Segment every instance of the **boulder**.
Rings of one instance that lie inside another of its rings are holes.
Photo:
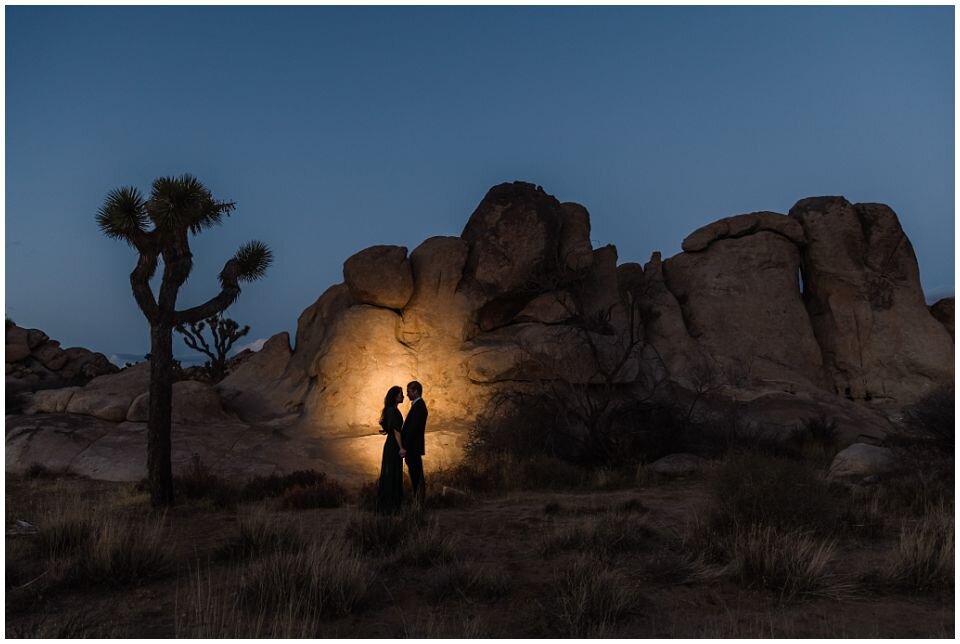
[[[488,300],[512,293],[536,291],[546,275],[555,272],[560,252],[559,244],[564,217],[558,200],[544,192],[542,188],[529,183],[515,182],[501,184],[491,188],[471,216],[460,237],[469,243],[469,254],[465,274]],[[579,248],[579,244],[571,240],[571,248]],[[577,239],[572,231],[570,240]]]
[[[174,382],[172,396],[172,422],[177,423],[184,423],[201,424],[211,422],[221,422],[231,419],[224,411],[216,389],[209,384],[190,380]],[[132,422],[147,422],[149,415],[149,407],[150,393],[143,393],[132,402],[127,413],[126,420]]]
[[[818,344],[801,298],[799,281],[801,232],[796,223],[785,216],[772,213],[754,213],[726,219],[707,226],[686,238],[685,247],[699,250],[681,253],[663,263],[663,273],[667,286],[680,304],[687,330],[703,349],[723,365],[736,363],[753,379],[770,383],[787,382],[820,383],[822,362]]]
[[[365,305],[350,306],[332,321],[323,345],[316,355],[312,371],[317,374],[315,383],[305,401],[305,418],[312,427],[331,433],[350,434],[362,433],[376,424],[387,390],[394,385],[402,386],[416,378],[416,357],[413,351],[396,339],[396,331],[401,319],[399,315],[388,309]]]
[[[288,332],[283,332],[270,337],[260,350],[252,353],[243,363],[232,369],[228,375],[215,386],[225,407],[247,421],[260,421],[295,413],[302,404],[304,391],[297,385],[304,379],[286,377],[292,354]]]
[[[48,413],[62,413],[66,411],[70,400],[76,392],[81,390],[81,387],[67,387],[58,389],[40,390],[34,393],[28,406],[25,411],[27,414]]]
[[[954,297],[941,299],[929,308],[931,315],[945,327],[950,334],[951,338],[954,338]]]
[[[693,454],[682,453],[668,455],[661,458],[646,466],[646,469],[662,476],[674,477],[685,476],[692,474],[700,470],[703,466],[704,462],[703,458]]]
[[[407,303],[413,293],[413,277],[406,247],[381,245],[364,249],[347,259],[343,267],[344,280],[355,303],[366,304],[391,309],[402,309]]]
[[[857,482],[865,480],[890,471],[895,466],[895,457],[891,449],[863,443],[855,443],[838,453],[832,461],[828,475],[828,480],[835,481]]]
[[[57,371],[63,368],[68,363],[68,357],[65,351],[60,348],[60,343],[54,340],[50,340],[38,346],[32,350],[32,355],[50,370]]]
[[[650,352],[657,355],[665,371],[664,376],[688,384],[689,376],[702,361],[701,350],[688,332],[680,305],[675,295],[670,291],[664,277],[662,260],[660,252],[654,252],[641,272],[632,267],[627,269],[629,277],[623,286],[630,289],[636,313],[643,318],[644,339],[650,346]]]
[[[584,319],[591,328],[606,327],[610,330],[625,323],[624,311],[621,302],[617,278],[617,248],[613,245],[608,245],[593,251],[593,260],[586,271],[585,278],[580,284],[576,291]]]
[[[924,300],[916,257],[895,213],[883,204],[852,204],[842,197],[819,197],[800,200],[790,211],[790,216],[802,225],[807,241],[802,251],[804,298],[816,337],[822,350],[825,370],[836,394],[858,400],[893,400],[902,403],[912,401],[938,385],[953,379],[953,342],[947,329],[930,315]]]
[[[473,301],[460,287],[469,249],[466,241],[457,237],[434,237],[425,241],[411,253],[415,287],[410,301],[404,309],[396,331],[397,341],[412,350],[416,378],[426,386],[425,398],[429,403],[431,422],[445,423],[478,413],[479,397],[467,379],[461,348],[464,340],[475,333]]]
[[[330,287],[310,306],[302,312],[298,319],[295,348],[287,372],[288,377],[304,379],[315,377],[317,373],[313,370],[316,356],[321,349],[334,320],[350,305],[351,299],[349,288],[341,283]]]
[[[593,262],[594,257],[590,235],[591,230],[589,213],[585,207],[577,203],[567,202],[560,205],[562,219],[559,245],[560,267],[573,272],[579,272],[588,268]]]
[[[561,290],[545,293],[536,297],[528,303],[514,319],[515,323],[528,322],[534,322],[546,324],[555,324],[567,321],[579,314],[579,307],[570,292],[566,290]]]
[[[471,305],[466,295],[458,290],[469,251],[467,242],[457,237],[433,237],[420,244],[410,255],[414,284],[413,294],[403,310],[401,323],[397,332],[398,339],[408,346],[415,347],[422,342],[432,339],[443,339],[457,345],[465,339],[470,331]]]
[[[784,237],[795,245],[802,246],[805,242],[804,230],[796,221],[777,213],[765,211],[757,212],[724,218],[700,228],[689,235],[684,239],[681,246],[684,252],[698,252],[706,250],[711,244],[720,239],[734,239],[751,235],[764,231],[775,233]]]
[[[19,362],[30,356],[31,350],[28,340],[28,330],[11,324],[6,327],[6,337],[5,362],[10,363]]]
[[[92,380],[84,387],[74,392],[65,408],[68,413],[87,415],[110,421],[119,422],[126,419],[128,410],[135,399],[149,389],[150,371],[150,364],[146,362],[126,369],[116,374],[100,376]]]

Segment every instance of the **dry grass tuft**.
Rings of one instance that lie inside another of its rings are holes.
[[[506,571],[502,568],[465,561],[452,561],[441,566],[431,575],[428,592],[431,600],[436,603],[457,599],[488,601],[494,601],[508,594],[510,590],[510,578]]]
[[[636,552],[644,548],[655,534],[644,519],[638,516],[620,512],[608,512],[574,523],[557,525],[543,535],[540,542],[540,553],[545,556],[553,555],[566,550],[579,550],[593,553],[604,560],[608,560],[622,553]]]
[[[239,604],[246,613],[284,615],[309,618],[334,617],[349,614],[364,600],[373,577],[367,564],[340,540],[326,539],[310,544],[297,552],[275,552],[248,565],[243,571],[239,580],[237,597]]]
[[[896,552],[887,572],[888,579],[897,585],[918,591],[946,590],[954,588],[955,526],[953,510],[941,506],[915,524],[902,527]]]
[[[783,599],[788,599],[801,595],[822,594],[835,595],[849,589],[849,585],[838,581],[830,571],[830,566],[836,545],[834,540],[824,540],[808,534],[796,532],[786,532],[777,528],[755,526],[737,533],[733,540],[729,570],[746,587],[759,587],[776,592]]]
[[[233,559],[231,558],[250,559],[274,552],[284,552],[296,550],[304,546],[306,540],[299,528],[284,521],[283,518],[269,513],[264,507],[260,506],[237,515],[237,531],[234,537],[219,548],[216,554],[218,558]]]
[[[619,572],[588,556],[580,556],[569,565],[561,570],[556,593],[557,615],[565,637],[610,637],[615,624],[632,612],[638,602],[638,595],[632,582]]]
[[[135,520],[112,513],[109,509],[87,502],[76,497],[60,496],[52,505],[42,510],[37,520],[37,533],[33,538],[33,546],[45,571],[44,588],[60,584],[97,583],[112,585],[123,585],[166,572],[171,562],[171,551],[166,519],[161,515],[153,515]]]

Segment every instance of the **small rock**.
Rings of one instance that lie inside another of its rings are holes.
[[[682,476],[691,474],[701,469],[704,462],[703,458],[693,454],[685,453],[678,453],[665,456],[646,467],[651,471],[664,476]]]
[[[858,480],[862,481],[891,470],[895,462],[892,450],[883,447],[862,443],[856,443],[843,450],[835,456],[829,471],[828,480]]]

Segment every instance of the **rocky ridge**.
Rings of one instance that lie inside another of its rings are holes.
[[[640,390],[653,382],[670,384],[674,392],[703,390],[740,402],[753,423],[786,430],[825,409],[836,418],[846,442],[882,436],[889,426],[877,407],[905,405],[953,376],[952,300],[928,308],[924,302],[915,254],[893,211],[879,204],[851,204],[841,197],[801,199],[787,214],[760,212],[724,218],[695,231],[684,240],[681,253],[664,261],[656,252],[645,265],[619,262],[616,247],[591,248],[589,212],[580,204],[561,202],[531,183],[515,182],[493,186],[471,215],[460,237],[432,237],[411,251],[396,245],[364,249],[344,261],[344,282],[329,287],[300,315],[293,344],[287,333],[278,334],[214,388],[175,392],[175,417],[186,426],[203,418],[250,427],[282,427],[286,438],[340,445],[331,462],[352,457],[379,442],[374,425],[383,394],[390,386],[416,379],[424,382],[435,443],[447,462],[455,458],[465,430],[497,389],[538,386],[557,377],[587,386],[607,379]],[[44,414],[75,413],[126,424],[142,422],[146,380],[127,372],[99,377],[84,387],[37,394],[31,411]]]

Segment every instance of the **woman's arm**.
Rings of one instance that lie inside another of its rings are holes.
[[[402,426],[402,422],[398,409],[393,418],[393,430],[396,441],[399,447],[400,455],[404,456],[406,451],[403,445],[401,432]]]

